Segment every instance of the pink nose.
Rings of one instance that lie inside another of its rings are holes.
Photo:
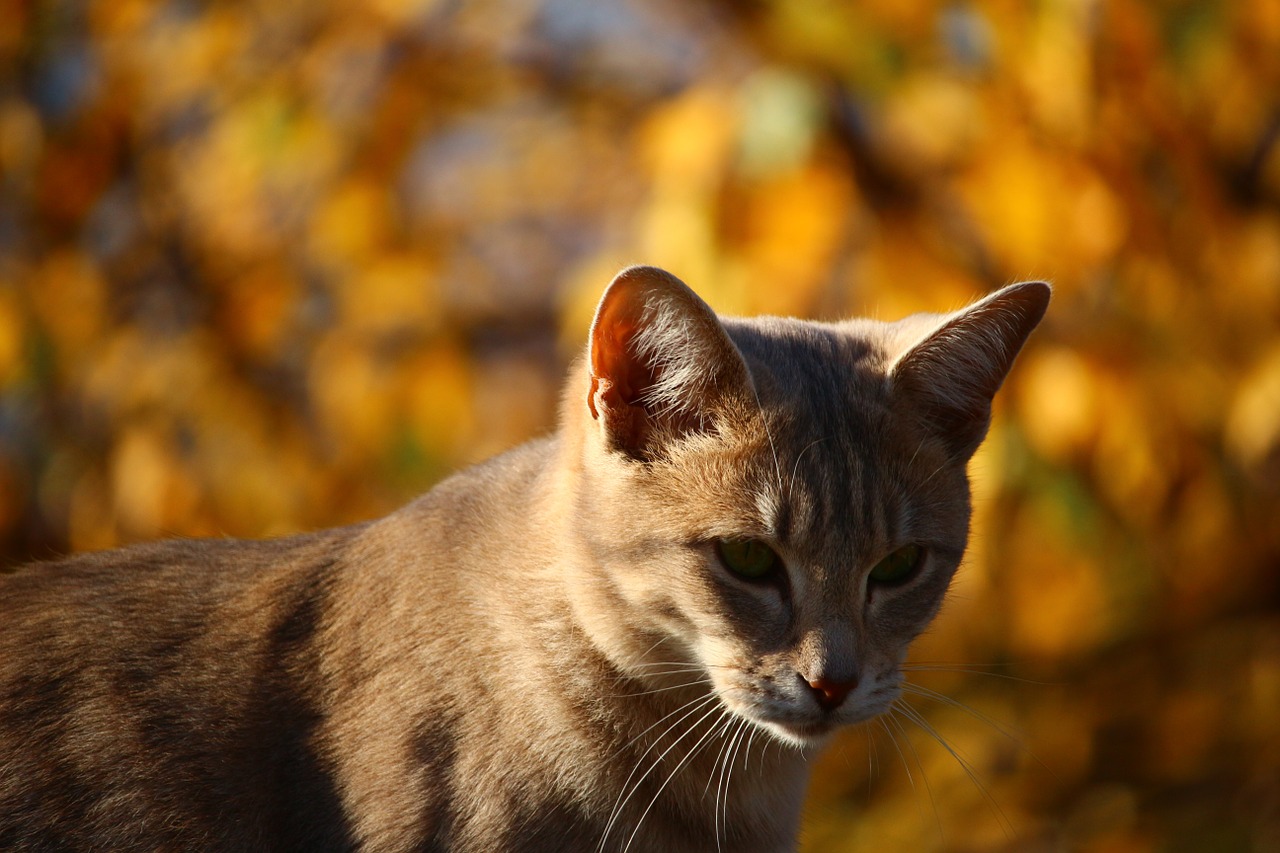
[[[815,680],[806,680],[820,707],[826,711],[832,711],[843,703],[847,696],[857,685],[857,680],[835,681],[822,677]]]

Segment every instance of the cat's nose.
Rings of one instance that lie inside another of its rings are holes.
[[[856,688],[858,682],[856,678],[845,680],[833,680],[823,677],[812,680],[805,679],[820,707],[826,711],[832,711],[841,705],[852,690]]]

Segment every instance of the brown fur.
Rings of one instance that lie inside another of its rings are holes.
[[[454,476],[399,512],[371,523],[275,541],[163,542],[33,566],[0,579],[0,849],[36,850],[579,851],[779,851],[793,849],[810,759],[831,730],[881,712],[896,695],[905,646],[935,614],[965,546],[969,513],[965,463],[986,430],[990,400],[1049,299],[1044,284],[1016,285],[954,316],[825,325],[778,319],[718,321],[693,293],[662,271],[635,267],[620,274],[602,300],[588,353],[567,382],[560,432]],[[716,557],[715,541],[745,537],[767,541],[785,562],[785,573],[764,583],[737,578]],[[904,542],[925,545],[928,557],[914,581],[890,590],[867,582],[872,565]],[[839,708],[820,708],[808,683],[818,678],[854,685]]]

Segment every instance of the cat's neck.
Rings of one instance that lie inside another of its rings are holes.
[[[573,525],[575,502],[585,499],[580,469],[565,456],[576,452],[571,429],[556,439],[536,442],[443,483],[426,499],[378,523],[365,537],[376,545],[418,541],[406,532],[445,534],[446,565],[407,569],[405,554],[379,554],[368,562],[383,589],[364,613],[352,613],[345,630],[365,633],[380,657],[395,657],[400,675],[385,675],[375,701],[383,708],[410,709],[423,698],[414,688],[415,672],[440,667],[440,658],[468,661],[457,685],[442,688],[475,697],[470,708],[492,721],[494,754],[534,753],[543,760],[519,764],[545,775],[539,784],[571,792],[574,799],[592,801],[605,821],[618,813],[608,849],[621,849],[626,833],[641,823],[647,832],[670,833],[670,849],[701,849],[687,839],[722,840],[724,849],[782,849],[797,828],[811,757],[728,714],[699,674],[690,652],[619,616],[616,591],[592,566],[590,533]],[[397,602],[431,600],[413,588],[415,572],[428,572],[428,582],[447,585],[448,611],[405,607]],[[404,645],[399,651],[386,649],[388,635],[401,637],[454,636],[445,646]],[[470,565],[468,573],[448,574],[449,559]],[[403,626],[389,629],[390,618]]]
[[[784,850],[796,836],[812,759],[820,748],[798,749],[726,711],[712,690],[703,666],[692,651],[646,617],[627,617],[636,610],[623,605],[618,596],[626,594],[599,568],[595,547],[616,548],[625,531],[596,529],[581,524],[590,503],[626,500],[625,487],[610,495],[610,483],[598,479],[599,466],[585,430],[590,424],[570,415],[581,400],[567,399],[544,519],[559,520],[559,545],[552,573],[559,583],[562,618],[547,636],[558,652],[539,656],[540,664],[560,669],[553,676],[579,708],[593,717],[595,725],[586,735],[601,779],[612,800],[604,804],[609,815],[621,814],[609,838],[621,842],[651,806],[664,813],[664,825],[679,826],[678,838],[704,837],[709,849]],[[574,644],[575,653],[563,655],[566,642]]]

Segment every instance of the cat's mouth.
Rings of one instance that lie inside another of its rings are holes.
[[[789,697],[780,697],[751,685],[734,684],[717,690],[723,703],[728,709],[745,718],[791,746],[806,748],[822,746],[834,732],[848,722],[842,714],[806,712],[797,706],[797,701]]]
[[[837,711],[811,715],[801,712],[789,705],[782,707],[775,703],[752,701],[744,703],[726,702],[739,705],[738,712],[787,743],[802,748],[821,747],[839,729],[874,718],[888,710],[897,694],[897,689],[886,688],[875,691],[872,696],[857,702],[851,702]]]

